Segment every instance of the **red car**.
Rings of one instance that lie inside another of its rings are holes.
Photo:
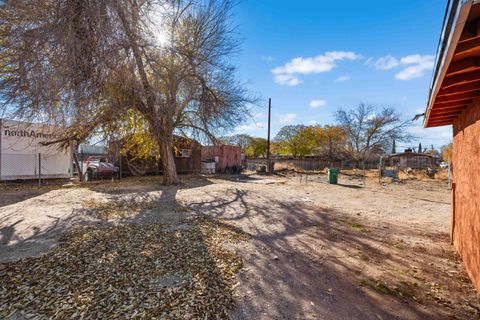
[[[84,177],[84,181],[89,181],[94,179],[103,178],[118,178],[119,174],[119,167],[116,166],[109,162],[106,158],[102,158],[96,157],[91,156],[86,158],[85,160],[81,162],[82,170]]]

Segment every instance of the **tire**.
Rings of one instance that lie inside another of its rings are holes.
[[[89,182],[89,181],[93,180],[94,176],[94,173],[92,169],[88,169],[86,173],[85,172],[84,180],[85,182]]]

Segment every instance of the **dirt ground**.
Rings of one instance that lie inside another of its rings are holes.
[[[97,182],[82,187],[8,188],[0,191],[0,263],[41,254],[54,247],[62,234],[76,225],[89,225],[160,222],[177,225],[187,216],[205,214],[232,223],[251,236],[251,241],[229,245],[244,261],[244,267],[238,275],[239,285],[236,290],[237,307],[230,316],[234,319],[480,319],[480,300],[449,240],[450,220],[450,194],[445,182],[411,180],[398,183],[387,182],[380,184],[377,179],[354,176],[340,176],[339,185],[327,185],[325,175],[306,175],[288,173],[274,176],[244,175],[240,176],[184,177],[181,185],[165,187],[159,184],[160,178],[127,179],[121,182]],[[99,203],[155,203],[155,206],[139,207],[139,213],[108,221],[98,219],[88,201]]]

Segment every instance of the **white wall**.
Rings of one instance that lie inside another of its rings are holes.
[[[40,168],[42,178],[66,178],[71,176],[72,166],[71,149],[67,150],[58,150],[58,146],[53,145],[49,146],[42,145],[41,142],[53,140],[58,134],[58,128],[51,126],[6,120],[0,119],[0,180],[27,179],[33,179],[38,178],[38,172]]]

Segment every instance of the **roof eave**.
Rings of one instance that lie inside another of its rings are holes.
[[[470,11],[471,6],[475,3],[479,2],[480,0],[454,0],[453,2],[449,2],[445,17],[439,42],[432,80],[429,91],[429,95],[423,124],[424,128],[429,127],[429,121],[430,113],[443,80],[445,76],[446,72],[454,53]]]

